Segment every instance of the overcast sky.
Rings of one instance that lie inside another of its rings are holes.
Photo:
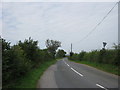
[[[43,2],[45,3],[37,2],[38,3],[30,2],[32,3],[26,2],[10,3],[7,2],[2,4],[3,13],[2,11],[3,19],[1,15],[0,18],[0,25],[2,22],[3,29],[2,33],[2,37],[9,41],[13,44],[15,44],[20,40],[24,41],[23,40],[29,37],[31,37],[35,40],[39,40],[39,45],[41,49],[46,48],[45,43],[46,39],[49,39],[58,40],[62,42],[62,47],[60,47],[68,52],[70,52],[70,45],[72,42],[73,46],[73,51],[75,52],[79,52],[82,50],[89,51],[93,50],[98,49],[98,50],[102,48],[102,43],[103,41],[107,42],[107,48],[110,49],[113,45],[113,43],[117,43],[118,41],[118,10],[117,5],[108,16],[96,30],[92,33],[85,39],[81,41],[81,39],[85,37],[103,18],[108,12],[115,4],[115,2],[83,2],[85,3],[79,2],[72,2],[74,3],[66,2],[56,2],[58,3],[52,2]]]

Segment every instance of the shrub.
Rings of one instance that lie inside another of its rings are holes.
[[[75,54],[71,57],[69,58],[72,60],[86,61],[100,63],[107,64],[118,65],[119,63],[119,59],[120,53],[119,55],[120,49],[115,49],[107,50],[103,49],[99,51],[95,50],[90,52],[85,52],[83,51],[78,54],[77,53]]]
[[[78,54],[78,58],[81,62],[83,60],[84,56],[86,53],[87,52],[83,51],[82,52]]]
[[[29,69],[30,65],[28,61],[25,57],[24,51],[18,46],[12,46],[10,50],[6,50],[3,54],[4,54],[3,57],[3,62],[2,60],[3,66],[2,64],[3,68],[2,67],[3,74],[2,72],[3,76],[3,85],[7,83],[10,83],[10,81],[13,81],[17,79],[26,73]]]

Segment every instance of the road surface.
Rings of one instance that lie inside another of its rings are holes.
[[[38,82],[37,88],[97,88],[101,90],[113,90],[113,87],[114,88],[118,88],[118,76],[108,73],[102,71],[86,65],[80,64],[67,60],[67,58],[63,58],[65,59],[62,59],[58,61],[57,62],[57,63],[51,66],[46,70],[41,78]],[[119,89],[114,89],[114,90],[118,90]]]

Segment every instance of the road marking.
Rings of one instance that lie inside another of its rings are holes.
[[[71,67],[71,71],[72,70],[79,75],[83,77],[83,75],[75,70],[75,69]],[[109,89],[107,89],[101,85],[99,84],[97,84],[95,85],[103,89],[107,90]],[[70,65],[68,64],[63,60],[66,65],[70,67]]]
[[[74,72],[83,77],[84,76],[75,70],[76,69],[71,68]],[[66,65],[70,67],[70,65],[68,64],[63,60]]]
[[[107,89],[101,85],[100,84],[96,84],[97,86],[106,90],[109,90]]]
[[[67,63],[63,60],[66,65]]]
[[[75,70],[76,69],[71,68],[74,72],[83,77],[84,76]]]
[[[65,63],[64,59],[63,62]]]
[[[67,64],[64,60],[64,63],[68,66],[70,65],[68,64]]]
[[[69,66],[68,63],[67,66]]]

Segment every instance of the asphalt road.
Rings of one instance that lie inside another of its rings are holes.
[[[37,88],[97,88],[103,90],[112,90],[113,88],[118,88],[118,76],[108,73],[102,71],[86,65],[80,64],[73,62],[67,60],[67,58],[64,58],[64,59],[57,61],[57,63],[53,65],[46,70],[41,78],[38,83]],[[119,89],[115,89],[117,90]]]

